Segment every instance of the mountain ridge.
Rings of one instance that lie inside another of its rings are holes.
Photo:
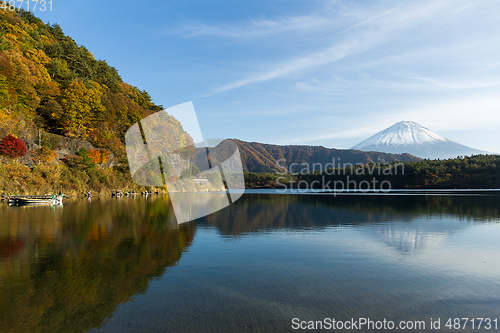
[[[444,159],[477,154],[488,154],[488,152],[469,147],[450,140],[412,121],[400,121],[381,131],[352,147],[351,149],[356,149],[364,151],[374,151],[399,154],[406,153],[423,158],[436,159]]]
[[[314,163],[318,164],[317,169],[320,165],[324,170],[329,165],[335,164],[335,166],[349,164],[390,163],[394,161],[418,161],[422,159],[408,154],[392,154],[377,152],[366,152],[357,150],[326,148],[322,146],[294,145],[277,145],[254,142],[248,142],[236,139],[232,139],[237,143],[245,172],[260,172],[283,173],[285,167],[288,172],[299,172],[306,166],[302,163],[308,164],[311,171],[314,171]],[[226,153],[227,156],[220,156],[221,160],[229,157],[229,153]],[[297,164],[292,166],[293,162]]]

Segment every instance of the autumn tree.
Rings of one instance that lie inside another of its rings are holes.
[[[83,147],[74,155],[66,155],[61,161],[70,167],[78,170],[87,171],[95,169],[96,165],[93,161],[92,157],[89,154],[89,150]]]
[[[27,151],[27,149],[23,140],[15,137],[12,135],[6,135],[0,143],[0,155],[5,156],[12,159],[25,156]]]
[[[91,169],[95,167],[95,163],[94,163],[92,158],[89,154],[89,150],[85,149],[87,148],[82,147],[76,154],[77,156],[81,157],[81,163],[84,167],[84,169]]]
[[[73,80],[70,84],[61,94],[61,105],[64,110],[61,120],[63,130],[70,135],[85,139],[91,130],[93,125],[97,120],[106,110],[101,101],[101,96],[106,88],[95,82],[90,83],[90,89],[81,81],[77,80]]]
[[[93,161],[93,163],[97,164],[101,164],[101,165],[106,163],[109,161],[110,153],[105,149],[90,149],[88,155]]]
[[[50,149],[46,147],[42,147],[40,148],[31,150],[30,152],[30,156],[34,163],[35,162],[49,162],[53,160],[57,157],[57,153],[53,150]]]

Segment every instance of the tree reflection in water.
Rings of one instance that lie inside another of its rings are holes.
[[[198,220],[199,224],[215,225],[222,235],[231,236],[236,236],[251,232],[259,232],[280,229],[293,229],[310,228],[319,229],[332,226],[353,225],[361,225],[402,221],[410,222],[418,218],[446,215],[463,219],[480,222],[496,221],[500,213],[500,196],[448,196],[414,195],[409,196],[397,195],[374,195],[370,196],[348,195],[344,196],[322,195],[247,194],[246,194],[240,200],[221,211]]]
[[[124,198],[113,200],[73,201],[62,207],[9,207],[0,204],[0,331],[5,332],[62,332],[85,331],[101,327],[115,312],[118,305],[130,301],[133,296],[146,291],[151,280],[165,275],[169,268],[177,264],[183,254],[193,242],[196,227],[215,226],[224,237],[238,237],[245,234],[284,230],[301,231],[307,236],[310,229],[327,231],[333,227],[355,226],[356,235],[341,234],[356,241],[375,241],[389,247],[399,255],[410,255],[434,246],[451,234],[472,223],[497,223],[500,215],[500,196],[360,196],[246,194],[240,200],[226,208],[190,223],[177,225],[166,198]],[[234,292],[239,292],[241,288],[257,297],[264,297],[254,288],[266,290],[256,276],[248,273],[246,264],[239,265],[241,259],[231,257],[242,247],[234,246],[231,251],[224,250],[225,259],[235,263],[230,272],[221,270],[210,280],[205,270],[183,282],[200,298],[183,299],[183,291],[169,290],[171,297],[163,299],[161,304],[156,304],[156,324],[160,325],[167,310],[176,309],[175,324],[189,323],[192,318],[191,307],[194,302],[210,308],[200,325],[210,322],[218,325],[217,316],[226,316],[229,310],[221,305],[236,309],[241,302],[229,303],[226,296],[219,298],[219,308],[215,304],[213,288],[227,282],[235,283]],[[283,275],[283,271],[260,271],[260,276],[276,276],[276,280],[267,287],[272,288],[279,282],[288,291],[288,284],[300,286],[309,291],[308,283],[293,275]],[[330,287],[330,279],[321,280],[323,276],[345,274],[326,269],[326,273],[310,276],[322,290],[329,290],[336,296],[341,296],[340,291]],[[297,258],[296,248],[279,247],[282,255],[274,258],[289,258],[282,253],[291,252],[292,266]],[[338,260],[334,253],[319,251],[318,260]],[[291,304],[298,304],[295,296],[284,293],[279,296]],[[381,273],[370,257],[368,266],[377,274],[385,274],[386,266]],[[200,248],[192,254],[209,253],[217,253],[214,248]],[[351,294],[357,290],[350,280],[343,285]],[[139,316],[136,321],[145,325],[152,319]],[[408,275],[402,275],[403,283],[416,272],[408,269]],[[370,277],[360,277],[360,283],[370,283]],[[314,299],[301,299],[310,302],[311,308],[318,302]],[[196,290],[191,283],[195,281],[203,281]],[[377,295],[378,285],[373,285],[373,295]],[[263,269],[258,263],[249,269]],[[240,274],[240,280],[232,280],[234,274]],[[356,268],[347,265],[347,274]],[[264,246],[256,236],[252,240]],[[395,272],[388,269],[387,274],[392,277]],[[435,284],[450,282],[438,279]],[[464,220],[468,223],[456,223],[456,219]],[[388,252],[382,252],[385,262]],[[216,257],[212,264],[218,267]],[[116,325],[122,328],[123,320]],[[387,281],[383,278],[373,283]],[[276,261],[283,265],[291,263]],[[308,265],[309,259],[302,262]]]
[[[178,226],[168,205],[168,199],[146,200],[140,197],[132,200],[112,200],[73,201],[62,207],[0,207],[0,305],[0,332],[66,332],[85,331],[99,326],[112,315],[118,305],[131,299],[134,295],[145,292],[151,280],[161,276],[176,263],[191,244],[195,233],[195,225],[191,223]]]

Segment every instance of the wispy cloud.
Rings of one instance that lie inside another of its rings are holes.
[[[184,24],[175,31],[175,33],[185,37],[206,37],[210,36],[240,38],[252,38],[281,33],[288,32],[310,30],[332,25],[332,21],[325,17],[318,15],[313,14],[301,16],[284,18],[276,20],[266,20],[262,19],[249,22],[245,24],[226,24],[210,25],[199,22],[189,22]]]
[[[290,60],[273,63],[268,65],[269,69],[257,70],[255,74],[251,74],[224,86],[214,89],[214,92],[222,92],[259,82],[264,82],[309,69],[321,67],[338,61],[347,57],[361,53],[379,45],[390,42],[391,38],[406,30],[419,25],[428,20],[434,19],[436,15],[442,15],[442,10],[450,1],[442,1],[410,6],[400,6],[378,13],[372,13],[371,17],[365,19],[345,29],[341,37],[337,36],[325,42],[329,46],[324,46],[323,50],[310,53],[301,57],[296,57]]]
[[[340,13],[338,11],[325,8],[314,13],[307,15],[294,16],[274,19],[276,20],[264,19],[251,20],[245,23],[230,23],[208,24],[201,22],[189,21],[181,25],[172,32],[185,37],[208,37],[212,36],[217,37],[240,38],[247,39],[290,32],[294,33],[298,31],[303,32],[327,29],[331,32],[332,28],[336,35],[368,24],[391,13],[403,5],[398,5],[394,7],[384,10],[379,13],[367,12],[357,12],[346,10]],[[357,22],[350,24],[349,21],[359,18]]]
[[[323,142],[326,140],[335,139],[356,138],[366,136],[370,136],[379,131],[380,131],[380,128],[373,126],[365,126],[360,128],[353,128],[348,130],[340,131],[333,131],[330,133],[316,135],[296,136],[292,138],[284,139],[280,140],[284,143],[295,144],[314,143],[319,142]]]
[[[308,5],[309,11],[286,11],[286,15],[278,17],[277,11],[256,10],[252,15],[266,18],[241,21],[228,17],[227,21],[215,22],[208,16],[206,21],[186,23],[177,30],[174,37],[189,48],[198,69],[210,71],[199,90],[206,94],[204,101],[217,101],[212,107],[215,118],[220,115],[242,126],[241,135],[256,140],[289,143],[351,146],[398,121],[413,120],[437,132],[470,129],[479,131],[482,127],[493,133],[493,126],[500,126],[500,99],[495,96],[500,86],[500,27],[497,15],[500,9],[500,2],[489,0],[424,0],[417,2],[409,0],[392,0],[381,2],[368,2],[332,0]],[[227,99],[242,101],[238,105],[225,106],[220,103]]]
[[[335,33],[338,34],[343,33],[368,24],[393,12],[397,9],[401,7],[401,4],[397,6],[389,9],[379,14],[377,14],[366,19],[351,25]]]
[[[405,78],[419,82],[422,82],[422,85],[417,85],[424,89],[429,89],[436,90],[434,89],[451,90],[465,90],[472,89],[485,88],[500,87],[500,79],[486,79],[482,78],[474,80],[475,79],[461,80],[450,80],[434,78],[430,77],[412,76],[408,76]],[[412,86],[412,88],[416,86]]]
[[[469,130],[485,128],[498,128],[500,125],[500,96],[495,92],[488,94],[484,93],[443,99],[418,103],[414,107],[410,107],[400,110],[393,110],[393,115],[394,119],[411,119],[425,126],[434,130]]]
[[[319,81],[318,79],[313,79],[308,82],[299,81],[294,84],[299,91],[329,95],[364,95],[372,93],[381,92],[387,93],[392,92],[436,92],[440,91],[445,92],[460,90],[468,90],[500,87],[500,79],[488,75],[488,77],[481,76],[465,79],[464,78],[458,79],[440,78],[417,76],[399,75],[395,75],[392,80],[384,80],[368,76],[361,78],[357,78],[350,79],[339,77],[335,77],[331,80],[326,82]]]
[[[360,47],[359,43],[353,41],[352,43],[333,46],[325,51],[310,54],[304,57],[294,59],[273,65],[274,69],[249,76],[243,79],[238,80],[224,86],[215,89],[214,92],[221,92],[234,89],[253,83],[266,81],[284,76],[295,72],[309,69],[324,65],[341,59],[352,53],[357,51]]]

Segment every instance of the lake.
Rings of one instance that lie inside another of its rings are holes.
[[[352,326],[362,331],[400,332],[399,325],[419,331],[468,332],[500,330],[500,200],[500,196],[490,193],[445,195],[437,193],[359,195],[305,194],[275,194],[270,191],[250,191],[232,205],[218,212],[178,226],[167,197],[103,198],[88,200],[67,200],[62,207],[12,207],[0,204],[0,332],[267,332],[334,331],[332,325]]]

